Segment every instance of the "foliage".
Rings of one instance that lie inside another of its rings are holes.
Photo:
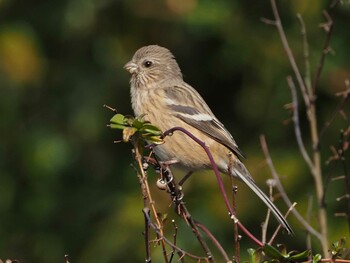
[[[136,134],[142,139],[151,143],[160,144],[164,143],[161,130],[157,127],[144,120],[145,114],[137,117],[129,116],[125,116],[121,114],[116,114],[110,119],[111,124],[109,126],[113,129],[117,129],[122,130],[123,134],[123,142],[127,142]]]

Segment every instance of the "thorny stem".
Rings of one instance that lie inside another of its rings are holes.
[[[236,262],[240,262],[240,245],[239,240],[240,242],[240,236],[238,230],[238,226],[235,222],[234,224],[234,242],[235,260]],[[230,176],[230,178],[232,189],[232,208],[234,212],[235,214],[236,212],[236,200],[237,186],[235,185],[233,176]],[[229,158],[229,174],[233,174],[231,168],[232,170],[233,165],[232,164],[232,158]]]
[[[183,194],[181,190],[175,182],[174,178],[169,168],[168,167],[162,171],[162,174],[165,178],[169,190],[168,190],[174,203],[176,207],[176,211],[185,221],[191,228],[206,255],[206,260],[209,262],[215,263],[215,260],[208,246],[198,228],[192,216],[188,211],[183,200]]]
[[[212,155],[209,149],[204,142],[200,140],[192,134],[185,129],[181,127],[174,127],[164,132],[164,136],[171,134],[175,131],[180,131],[184,133],[201,146],[205,151],[209,159],[217,179],[219,187],[223,196],[225,204],[229,212],[229,216],[236,222],[241,229],[252,241],[258,245],[258,246],[263,247],[263,243],[259,240],[244,227],[241,222],[237,219],[233,210],[229,202],[220,173],[216,165]]]
[[[199,242],[207,256],[206,259],[209,262],[215,262],[211,252],[205,241],[202,236],[194,220],[191,215],[188,211],[183,200],[184,195],[180,185],[176,183],[175,179],[169,167],[169,163],[164,163],[160,164],[157,160],[152,158],[148,158],[148,162],[153,165],[156,170],[159,170],[162,177],[167,187],[167,190],[170,194],[172,200],[175,205],[175,209],[176,213],[184,219],[187,224],[191,226],[192,230]],[[173,221],[175,228],[174,241],[174,245],[176,245],[176,241],[177,227]],[[171,253],[171,261],[173,257],[174,249]]]
[[[143,209],[142,211],[147,220],[149,225],[157,234],[161,240],[162,240],[175,250],[180,252],[183,256],[186,255],[194,259],[198,260],[199,263],[201,260],[205,260],[208,258],[202,257],[200,257],[192,254],[183,250],[179,247],[175,245],[164,236],[162,234],[160,229],[152,222],[150,217],[148,214],[147,209]]]
[[[167,166],[165,169],[161,168],[162,169],[162,173],[166,180],[169,191],[175,203],[179,210],[179,212],[178,212],[191,227],[193,232],[206,254],[208,261],[214,263],[215,261],[213,256],[210,250],[198,228],[192,216],[188,211],[187,208],[182,200],[183,198],[183,194],[176,184],[173,176],[169,168]]]
[[[141,176],[140,177],[140,182],[142,190],[143,191],[145,191],[145,195],[147,196],[150,207],[156,221],[159,231],[160,236],[164,236],[163,234],[162,225],[157,214],[154,201],[153,201],[145,172],[143,168],[142,161],[142,156],[139,151],[139,147],[137,143],[134,142],[135,156],[135,158],[137,162],[140,169]],[[164,259],[166,263],[170,263],[169,262],[166,252],[165,243],[164,239],[161,239],[161,244],[162,246]]]

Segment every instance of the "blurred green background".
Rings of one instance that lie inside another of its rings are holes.
[[[270,147],[271,155],[285,187],[292,200],[298,202],[298,210],[305,214],[309,198],[314,192],[311,176],[298,151],[291,122],[285,123],[292,116],[283,106],[292,101],[285,77],[292,73],[275,27],[261,23],[260,17],[273,19],[269,1],[189,0],[98,0],[30,1],[0,0],[0,258],[18,259],[22,262],[63,262],[63,254],[69,254],[71,262],[144,262],[142,201],[138,180],[132,167],[131,145],[113,144],[113,140],[120,138],[120,134],[105,127],[113,114],[101,106],[106,103],[124,114],[132,114],[129,95],[129,75],[122,67],[140,46],[158,44],[169,48],[175,55],[186,80],[201,93],[217,116],[232,133],[248,158],[245,163],[262,188],[267,191],[265,180],[271,177],[259,144],[259,134],[265,134]],[[344,79],[350,78],[349,27],[350,11],[349,4],[345,1],[336,10],[336,24],[331,43],[334,52],[327,57],[318,92],[318,114],[320,127],[329,119],[339,99],[334,94],[345,89]],[[232,256],[232,224],[229,220],[214,177],[210,172],[194,175],[185,187],[186,202],[194,217],[208,226]],[[329,1],[280,0],[278,4],[287,35],[300,68],[304,72],[303,45],[296,13],[300,13],[306,22],[310,49],[310,60],[313,74],[319,62],[325,35],[319,24],[325,21],[321,11],[329,6]],[[267,211],[253,193],[239,183],[237,202],[239,219],[256,235],[260,236],[260,225]],[[328,184],[326,199],[328,207],[330,242],[349,235],[346,219],[333,217],[335,212],[345,212],[345,201],[336,202],[335,198],[345,193],[343,182],[332,182]],[[190,229],[173,213],[168,195],[153,188],[159,211],[165,213],[179,225],[178,244],[193,253],[201,251]],[[339,129],[349,127],[349,121],[338,117],[322,139],[321,149],[324,163],[331,153],[328,146],[338,144]],[[295,239],[281,235],[280,239],[291,249],[305,249],[305,232],[292,215],[290,221],[296,233]],[[338,176],[343,173],[339,165],[334,168],[323,164],[324,175]],[[306,145],[310,148],[307,122],[303,114],[301,120]],[[245,249],[254,245],[244,237],[241,243],[243,258],[247,257]],[[161,262],[160,248],[152,247],[155,262]],[[173,230],[169,219],[166,227],[170,238]],[[150,172],[150,182],[155,183],[156,175]],[[317,222],[314,214],[310,218],[317,229]],[[318,241],[313,241],[316,251],[320,251]],[[279,201],[278,206],[285,212],[286,206]],[[344,110],[350,112],[348,103]],[[270,226],[277,225],[273,219]]]

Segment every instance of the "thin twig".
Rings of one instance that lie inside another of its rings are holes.
[[[273,164],[269,151],[266,140],[264,135],[260,135],[260,141],[265,158],[271,172],[271,174],[276,181],[276,186],[282,197],[282,198],[289,208],[290,207],[294,204],[290,201],[290,200],[283,187],[280,181],[279,176]],[[320,240],[322,239],[321,234],[314,229],[300,214],[296,209],[293,209],[292,212],[307,231],[316,237]]]
[[[321,25],[325,30],[327,34],[326,33],[326,38],[323,46],[322,53],[321,57],[320,58],[313,82],[312,88],[314,94],[317,86],[324,66],[324,62],[327,54],[329,53],[330,47],[330,42],[333,31],[334,25],[334,21],[326,10],[324,10],[323,13],[325,17],[327,20],[327,22]],[[336,4],[332,7],[330,8],[332,8],[336,6]]]
[[[349,144],[348,140],[347,135],[344,131],[345,130],[341,130],[341,138],[339,144],[340,144],[339,149],[338,151],[340,156],[340,160],[342,165],[345,177],[345,187],[346,195],[349,196],[350,194],[350,182],[348,170],[347,163],[345,155],[345,151],[348,150],[347,146],[345,146],[345,144]],[[348,198],[346,199],[347,209],[346,214],[347,216],[349,230],[350,228],[350,198]]]
[[[308,154],[304,145],[300,128],[299,116],[298,109],[298,101],[296,89],[293,81],[291,76],[287,76],[287,81],[291,91],[293,108],[293,116],[294,130],[299,149],[305,161],[309,167],[310,170],[314,172],[314,166]]]
[[[168,187],[169,187],[169,192],[177,208],[178,214],[182,216],[185,221],[191,226],[192,230],[205,253],[209,262],[214,263],[215,261],[213,256],[208,246],[202,236],[192,216],[189,212],[183,200],[184,195],[183,194],[180,187],[178,186],[172,173],[168,166],[164,166],[166,167],[161,167],[161,172],[164,177]]]
[[[118,113],[116,109],[108,105],[105,104],[102,106],[110,110],[116,114]]]
[[[240,236],[238,230],[238,226],[234,221],[234,230],[233,228],[234,234],[234,244],[235,258],[235,262],[240,262],[240,244],[239,242],[241,237]],[[235,184],[233,176],[230,176],[230,180],[232,188],[232,208],[235,214],[236,214],[236,196],[238,188]],[[229,158],[229,164],[228,173],[231,174],[232,174],[233,171],[232,170],[233,165],[232,162],[233,158]]]
[[[179,251],[181,252],[183,256],[189,256],[189,257],[200,261],[201,260],[206,260],[207,258],[194,255],[186,251],[175,245],[163,235],[161,231],[152,221],[147,212],[143,209],[142,211],[144,215],[147,219],[149,225],[157,234],[161,240],[163,240],[171,247],[177,251]]]
[[[290,47],[286,36],[284,31],[275,0],[270,0],[273,13],[275,18],[276,26],[280,36],[282,43],[283,46],[288,58],[299,85],[301,89],[305,104],[307,107],[310,103],[310,98],[307,93],[306,87],[302,77],[299,69],[297,65],[292,51]]]
[[[307,222],[310,222],[311,218],[311,215],[313,203],[313,199],[311,195],[310,196],[308,200],[308,205],[306,217]],[[307,232],[306,241],[306,246],[308,250],[312,251],[312,247],[311,238],[310,232]]]
[[[161,236],[164,236],[163,231],[161,227],[162,225],[160,221],[155,207],[155,203],[153,200],[147,178],[145,170],[143,169],[142,156],[139,151],[138,142],[137,144],[137,139],[132,140],[134,147],[135,159],[138,164],[140,172],[140,176],[139,179],[141,186],[142,191],[146,191],[142,195],[146,195],[153,214],[157,224],[158,225]],[[163,252],[163,256],[166,263],[170,263],[169,262],[166,251],[164,239],[161,239],[161,244]]]
[[[177,243],[177,236],[178,228],[177,224],[176,224],[174,219],[173,218],[172,223],[174,227],[173,242],[173,243],[176,247]],[[171,263],[175,253],[175,249],[173,249],[171,253],[171,255],[169,261]]]
[[[144,216],[145,228],[144,235],[145,241],[146,253],[146,257],[145,261],[146,263],[150,263],[152,262],[151,257],[149,242],[149,226],[148,221],[146,216]],[[150,212],[150,211],[148,207],[144,207],[145,214],[146,213],[148,213],[148,217]]]
[[[304,59],[305,63],[305,77],[304,77],[306,89],[308,93],[309,96],[309,98],[312,93],[313,95],[311,80],[311,73],[309,57],[309,47],[307,37],[306,27],[303,19],[301,15],[301,14],[298,13],[297,16],[301,26],[301,33],[303,40]]]
[[[213,157],[207,145],[185,129],[181,127],[174,127],[164,132],[164,136],[166,136],[175,132],[176,131],[180,131],[184,133],[201,146],[205,151],[209,159],[217,179],[219,187],[223,196],[225,204],[229,212],[229,215],[231,219],[235,221],[244,233],[255,243],[260,247],[262,247],[263,243],[247,230],[237,218],[232,208],[228,199],[220,173],[217,167]]]
[[[218,249],[224,258],[226,263],[232,263],[232,262],[229,258],[226,252],[218,241],[212,233],[202,224],[198,222],[196,222],[197,227],[198,227],[210,238],[213,243]]]
[[[335,95],[339,96],[343,97],[342,98],[335,109],[331,115],[330,119],[327,121],[325,123],[319,134],[319,139],[321,140],[326,131],[330,126],[333,122],[337,116],[342,110],[348,100],[350,96],[350,89],[348,86],[347,89],[344,91]],[[349,86],[348,81],[345,81],[346,85]]]
[[[282,226],[279,224],[276,229],[275,231],[268,242],[269,245],[271,245],[276,237]],[[289,208],[284,216],[286,219],[290,212],[291,212],[295,210],[295,207],[297,204],[295,201]]]
[[[268,209],[266,215],[266,217],[262,225],[262,242],[265,243],[266,243],[267,237],[267,230],[271,213],[271,211],[272,210]],[[271,182],[268,183],[269,191],[269,196],[271,201],[273,201],[273,183]],[[273,180],[269,180],[267,181],[271,181]]]

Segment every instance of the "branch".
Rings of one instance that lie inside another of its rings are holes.
[[[309,155],[306,150],[304,145],[301,133],[300,126],[298,110],[298,100],[295,86],[291,76],[287,76],[287,81],[291,91],[293,107],[293,116],[294,130],[299,149],[305,161],[309,167],[310,171],[314,172],[314,166]]]
[[[297,80],[303,95],[304,101],[307,108],[310,104],[310,98],[307,93],[306,87],[298,67],[295,60],[293,53],[290,47],[284,31],[277,7],[276,2],[275,0],[270,0],[273,13],[275,18],[276,26],[280,36],[282,44],[287,55],[288,59],[290,63]]]
[[[305,78],[304,76],[306,88],[309,96],[310,97],[313,99],[311,96],[315,93],[312,91],[311,80],[311,73],[309,57],[309,47],[307,37],[306,29],[304,21],[301,15],[301,14],[298,13],[297,16],[301,26],[301,33],[303,40],[304,59],[305,61]]]

